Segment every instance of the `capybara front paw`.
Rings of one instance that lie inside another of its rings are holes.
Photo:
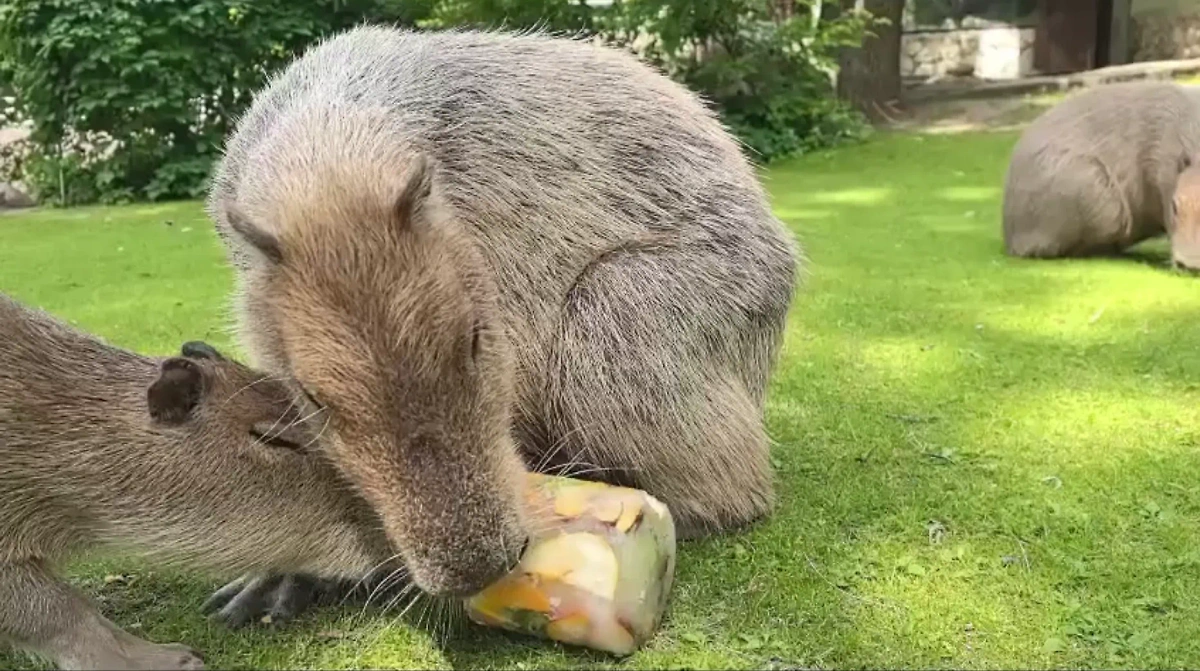
[[[333,588],[332,583],[307,576],[271,574],[243,576],[219,589],[202,605],[201,610],[233,628],[239,628],[253,621],[275,624],[294,618],[315,603],[322,601]]]
[[[109,654],[93,659],[94,665],[88,664],[89,668],[135,671],[163,670],[168,671],[193,671],[205,669],[202,658],[198,652],[188,646],[176,643],[166,644],[155,644],[137,639],[134,645],[125,644],[119,653],[114,650]]]

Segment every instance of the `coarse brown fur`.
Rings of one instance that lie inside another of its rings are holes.
[[[208,208],[237,268],[241,338],[260,367],[297,377],[333,418],[324,442],[332,458],[376,507],[421,589],[438,595],[471,592],[504,571],[525,536],[519,502],[519,453],[530,468],[574,467],[577,474],[644,488],[670,506],[684,538],[738,527],[768,515],[774,500],[762,406],[797,279],[798,249],[777,219],[739,146],[694,95],[624,52],[563,38],[473,31],[426,33],[363,26],[316,45],[272,81],[240,122],[215,177]]]
[[[1175,265],[1181,268],[1193,271],[1200,271],[1200,155],[1189,156],[1185,163],[1185,168],[1180,174],[1176,183],[1172,200],[1174,228],[1171,238],[1172,259]]]
[[[1187,157],[1200,150],[1200,90],[1168,82],[1107,84],[1069,97],[1034,121],[1016,144],[1007,174],[1003,207],[1003,231],[1006,250],[1010,255],[1028,257],[1061,257],[1112,254],[1150,238],[1168,233],[1176,243],[1171,205],[1177,178]]]
[[[84,552],[115,550],[224,573],[274,570],[343,578],[359,577],[389,557],[388,544],[374,515],[317,452],[306,447],[317,439],[320,419],[301,417],[289,386],[226,359],[207,346],[188,344],[181,356],[154,360],[114,347],[0,294],[0,499],[0,639],[48,657],[63,668],[201,668],[199,659],[184,646],[152,644],[128,634],[100,615],[88,600],[53,575],[58,563]]]

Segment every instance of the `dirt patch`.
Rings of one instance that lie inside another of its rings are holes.
[[[1043,94],[977,99],[964,99],[940,101],[924,101],[912,104],[903,112],[897,115],[886,127],[893,129],[929,133],[955,133],[975,131],[997,131],[1021,129],[1063,98],[1063,94]]]
[[[1082,86],[1061,91],[996,93],[979,97],[960,97],[954,92],[972,88],[970,84],[946,85],[944,94],[928,93],[908,97],[905,108],[894,113],[891,121],[884,125],[890,129],[929,133],[956,133],[961,132],[1019,130],[1055,104],[1083,89],[1109,83],[1100,70],[1075,76],[1085,78]],[[1186,86],[1200,86],[1200,74],[1181,74],[1170,78],[1177,83]],[[1105,70],[1116,71],[1122,68],[1160,66],[1164,64],[1147,63],[1112,67]]]

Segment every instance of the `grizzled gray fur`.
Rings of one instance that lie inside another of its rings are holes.
[[[475,591],[510,567],[527,535],[520,494],[523,468],[561,469],[646,489],[669,505],[684,537],[739,527],[770,513],[774,491],[763,422],[764,398],[797,281],[799,254],[738,145],[694,95],[623,51],[543,35],[469,31],[422,33],[361,26],[314,46],[269,83],[240,122],[215,175],[208,208],[237,268],[241,336],[257,366],[295,377],[333,418],[323,442],[330,456],[374,506],[420,588],[432,594],[458,595]]]
[[[319,430],[299,415],[289,387],[217,355],[213,349],[189,343],[182,356],[152,360],[112,346],[0,294],[0,543],[0,642],[30,650],[66,669],[203,669],[199,656],[185,646],[155,644],[133,637],[102,616],[88,600],[54,575],[60,563],[82,552],[116,550],[226,573],[279,571],[342,578],[360,577],[391,555],[377,519],[317,453],[306,450]]]

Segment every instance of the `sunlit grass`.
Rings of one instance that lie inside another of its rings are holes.
[[[352,609],[320,612],[282,628],[232,633],[204,620],[195,610],[214,582],[119,560],[80,568],[74,574],[117,621],[155,640],[185,640],[203,650],[215,668],[541,668],[627,666],[632,668],[943,667],[1193,668],[1200,664],[1200,319],[1200,279],[1168,271],[1164,243],[1152,242],[1127,259],[1023,262],[1002,255],[998,215],[1001,182],[1014,133],[953,136],[881,135],[871,142],[782,164],[766,174],[778,213],[803,241],[810,266],[794,307],[768,408],[781,499],[773,520],[743,535],[682,545],[672,613],[652,645],[625,662],[466,626],[441,645],[415,622]],[[230,279],[218,246],[196,204],[26,214],[0,218],[0,288],[76,321],[115,342],[151,353],[171,352],[184,340],[199,336],[230,347],[223,316]],[[133,585],[103,584],[104,573],[136,573]]]

